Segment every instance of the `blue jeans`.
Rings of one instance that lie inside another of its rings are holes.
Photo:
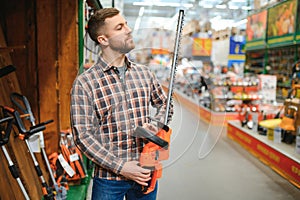
[[[148,194],[143,194],[141,191],[141,186],[133,181],[119,181],[102,179],[95,177],[94,177],[93,181],[92,196],[92,200],[123,200],[125,196],[127,200],[155,200],[156,198],[157,192],[157,188],[158,182],[154,191]]]

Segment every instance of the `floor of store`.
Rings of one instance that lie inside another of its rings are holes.
[[[173,130],[171,147],[170,152],[170,159],[164,163],[163,177],[159,181],[159,185],[158,200],[180,200],[184,199],[193,200],[203,199],[224,200],[234,200],[238,199],[249,200],[286,200],[299,199],[300,195],[300,190],[249,153],[238,144],[230,139],[226,135],[226,127],[222,126],[212,126],[200,120],[199,116],[189,110],[183,105],[177,101],[175,105],[175,112],[171,126]],[[87,197],[90,199],[91,186]]]

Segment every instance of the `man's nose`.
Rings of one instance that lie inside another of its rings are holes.
[[[132,31],[132,30],[127,24],[125,27],[127,33],[131,33]]]

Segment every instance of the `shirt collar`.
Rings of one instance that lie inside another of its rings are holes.
[[[104,72],[106,72],[110,70],[115,68],[116,67],[105,62],[101,56],[100,55],[98,62],[102,68]],[[132,62],[127,58],[129,57],[125,56],[125,65],[127,68],[127,70],[131,68]]]

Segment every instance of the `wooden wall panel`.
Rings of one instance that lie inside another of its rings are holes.
[[[58,39],[57,27],[58,23],[57,18],[57,1],[55,0],[49,1],[43,0],[41,1],[36,1],[37,29],[37,60],[38,82],[40,118],[40,121],[45,121],[51,119],[55,120],[53,124],[48,125],[46,131],[44,132],[45,138],[46,151],[48,155],[53,152],[58,150],[58,137],[59,127],[56,125],[59,124],[58,111],[57,79],[58,74],[58,43],[57,39]]]
[[[29,154],[28,153],[27,148],[24,142],[15,137],[12,132],[9,142],[6,147],[10,156],[14,163],[17,167],[22,181],[31,199],[35,199],[42,196],[41,189],[38,176],[36,175],[33,163]],[[8,169],[8,164],[4,155],[1,151],[1,159],[3,164],[0,165],[1,176],[0,199],[17,199],[15,200],[23,199],[23,196],[15,179],[11,175]],[[15,71],[7,76],[0,78],[1,97],[0,99],[1,105],[12,106],[9,98],[10,93],[13,91],[21,93],[18,80]],[[13,64],[10,54],[4,51],[0,52],[1,63],[0,61],[0,67],[7,66],[5,65]],[[0,28],[0,46],[3,48],[7,47],[7,41],[6,43],[4,32],[6,33],[7,29],[3,31],[1,26]],[[42,169],[44,167],[41,165]]]
[[[13,0],[6,2],[4,6],[3,12],[5,13],[5,32],[7,44],[9,46],[16,47],[14,46],[21,47],[15,49],[11,54],[12,61],[17,69],[16,73],[19,81],[22,94],[26,96],[31,104],[34,105],[37,105],[37,83],[36,76],[37,78],[36,65],[36,55],[35,32],[35,18],[34,11],[35,5],[34,1],[29,1],[21,0],[19,1]],[[38,119],[38,107],[33,105],[32,109]],[[23,46],[26,48],[21,48]]]
[[[60,109],[59,108],[60,116],[60,129],[66,129],[70,128],[70,115],[69,117],[70,109],[70,91],[74,80],[78,72],[79,66],[78,51],[78,25],[77,21],[78,17],[78,6],[77,1],[71,0],[61,0],[61,6],[59,12],[59,21],[61,22],[59,25],[59,50],[59,77],[58,82],[59,87]],[[77,40],[73,39],[77,37]]]
[[[7,41],[9,46],[20,46],[12,52],[0,52],[0,62],[3,65],[13,64],[17,67],[17,71],[0,80],[0,101],[1,105],[10,105],[9,94],[13,91],[19,92],[27,97],[30,103],[36,118],[36,123],[50,119],[54,119],[54,123],[48,125],[44,133],[47,155],[58,150],[58,141],[59,131],[70,127],[69,113],[70,105],[70,89],[78,71],[78,26],[77,21],[78,1],[68,0],[0,0],[0,21],[4,34],[2,38],[2,43],[0,38],[0,47],[3,47],[3,42]],[[42,195],[40,185],[24,142],[13,137],[10,142],[9,148],[12,154],[15,154],[14,159],[17,163],[21,173],[21,177],[25,184],[29,192],[31,199],[41,199]],[[0,177],[1,181],[0,194],[0,200],[11,199],[22,199],[21,192],[16,192],[18,187],[6,167],[6,163],[1,162],[0,169]],[[49,178],[40,154],[36,154],[47,182]],[[4,157],[0,152],[1,161]]]

